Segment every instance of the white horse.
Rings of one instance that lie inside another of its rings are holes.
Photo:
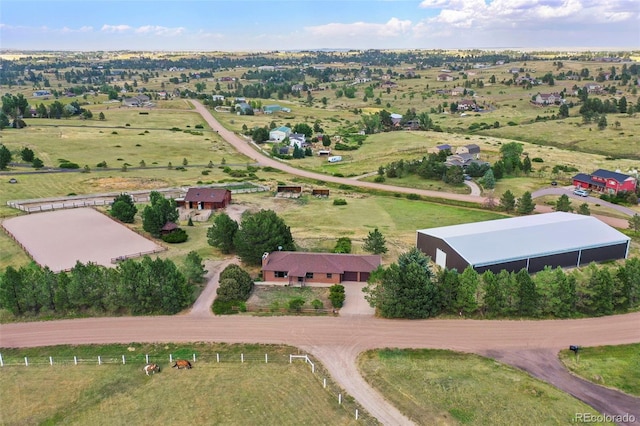
[[[143,370],[148,376],[151,372],[151,374],[155,374],[156,370],[158,373],[160,370],[160,366],[154,363],[152,363],[144,366]]]

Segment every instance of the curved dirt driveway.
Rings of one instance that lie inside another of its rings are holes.
[[[308,351],[323,363],[338,383],[372,414],[385,424],[398,426],[411,423],[363,381],[355,365],[357,354],[365,350],[384,347],[449,349],[491,356],[524,369],[536,377],[549,381],[557,387],[572,394],[607,414],[632,413],[640,420],[640,399],[585,382],[578,394],[575,387],[576,379],[568,374],[561,375],[550,373],[550,366],[555,366],[553,371],[565,371],[558,366],[557,351],[571,344],[586,346],[626,344],[640,342],[640,312],[625,315],[576,320],[526,321],[437,320],[386,320],[362,316],[328,317],[251,317],[240,316],[220,317],[195,316],[98,318],[9,324],[0,325],[0,347],[26,347],[65,344],[152,342],[187,342],[268,343],[293,345]]]

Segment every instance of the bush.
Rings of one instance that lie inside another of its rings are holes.
[[[347,201],[344,199],[334,199],[333,201],[333,205],[339,206],[342,205],[347,205]]]
[[[411,194],[407,194],[407,199],[412,200],[420,200],[421,198],[422,197],[418,194],[410,193]]]
[[[107,166],[106,160],[101,162],[96,165],[96,167],[101,168],[106,168]]]
[[[297,297],[296,298],[290,299],[288,303],[288,307],[290,311],[300,312],[305,302],[304,298]]]
[[[541,158],[539,157],[535,157],[530,160],[533,162],[542,163],[545,161]]]
[[[350,238],[346,237],[340,237],[337,241],[336,245],[333,250],[333,253],[351,253],[352,247],[352,243]]]
[[[379,175],[374,178],[374,182],[379,183],[384,183],[385,181],[385,177],[381,175]]]
[[[81,167],[76,163],[75,163],[67,161],[65,162],[61,162],[59,166],[59,168],[64,169],[78,169]]]
[[[246,312],[246,306],[245,302],[241,301],[234,300],[228,301],[224,301],[217,298],[213,301],[212,310],[216,315],[233,314],[239,312]]]
[[[176,229],[176,230],[168,234],[164,235],[161,236],[161,239],[165,242],[173,244],[177,243],[181,243],[187,241],[188,237],[187,233],[184,230],[180,229]]]
[[[317,310],[323,308],[323,302],[318,299],[314,299],[311,303],[312,307]]]
[[[226,300],[235,300],[246,301],[249,297],[253,288],[254,283],[249,274],[239,266],[235,264],[231,264],[224,269],[220,275],[220,284],[217,293],[217,299]]]
[[[334,308],[340,308],[344,305],[345,295],[344,285],[336,284],[330,287],[330,291],[329,298]]]

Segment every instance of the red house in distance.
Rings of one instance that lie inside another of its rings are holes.
[[[231,203],[231,191],[227,189],[217,188],[189,188],[186,195],[183,199],[176,199],[177,206],[190,209],[207,210],[224,209],[227,205]]]
[[[572,180],[575,187],[605,193],[616,194],[619,192],[635,192],[637,185],[637,180],[633,177],[622,173],[609,171],[603,169],[599,169],[589,175],[589,174],[580,173],[574,176]]]

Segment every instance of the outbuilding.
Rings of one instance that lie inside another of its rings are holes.
[[[189,188],[184,198],[176,199],[177,206],[189,209],[206,210],[224,209],[227,205],[231,203],[231,191],[223,188],[211,188],[197,187],[195,188]]]
[[[525,268],[530,274],[543,270],[546,266],[555,267],[579,267],[595,262],[627,258],[629,252],[630,238],[594,217],[562,212],[549,213],[427,229],[417,230],[417,247],[442,267],[461,271],[470,266],[480,273],[489,270],[496,273],[504,270],[515,272]]]

